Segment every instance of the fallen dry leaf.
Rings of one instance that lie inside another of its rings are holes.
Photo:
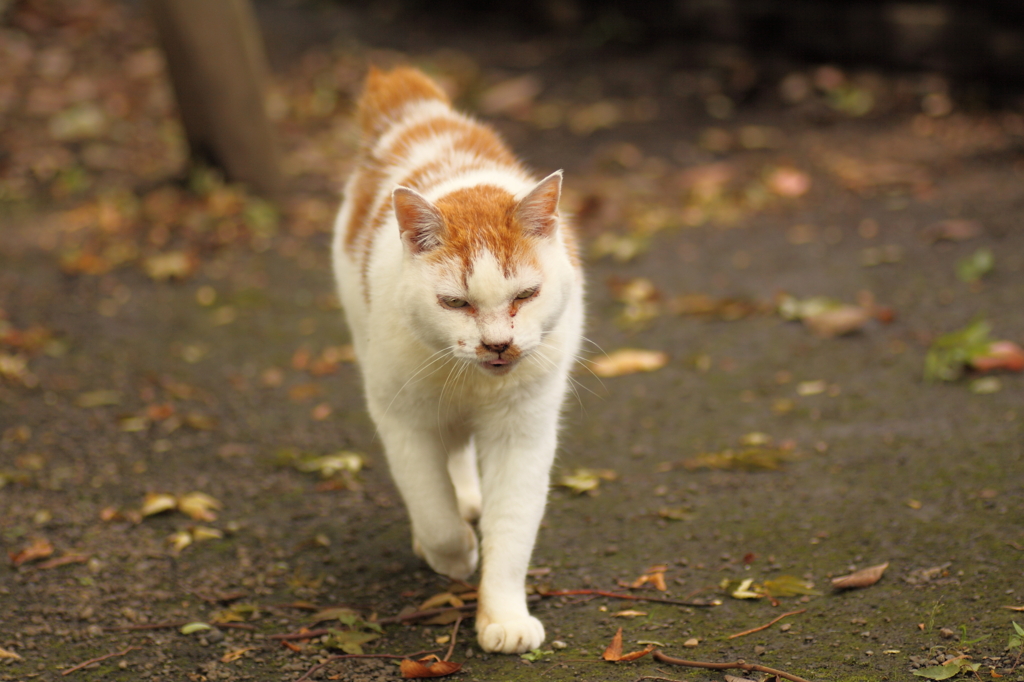
[[[611,662],[627,662],[635,660],[644,656],[654,650],[655,646],[649,643],[644,649],[626,654],[622,654],[622,637],[623,631],[620,627],[614,636],[612,641],[601,656],[603,660]]]
[[[782,197],[795,198],[802,196],[808,192],[811,186],[811,178],[807,173],[791,167],[781,167],[774,170],[768,177],[766,183],[770,191]]]
[[[429,656],[418,660],[404,659],[399,663],[403,678],[410,679],[415,679],[441,677],[456,673],[462,668],[461,664],[450,661],[442,661],[436,656]]]
[[[927,241],[934,242],[943,240],[956,241],[965,241],[980,236],[983,232],[983,227],[980,221],[964,219],[947,219],[928,226],[922,231],[922,235]]]
[[[653,586],[660,591],[667,591],[664,575],[667,569],[667,565],[655,565],[648,568],[638,579],[631,583],[619,583],[624,587],[628,587],[632,589],[636,589],[648,584]]]
[[[91,558],[87,555],[75,554],[64,554],[63,556],[47,560],[37,565],[40,570],[47,570],[70,564],[85,563]]]
[[[602,655],[603,660],[610,661],[616,661],[620,660],[622,653],[622,643],[623,629],[619,628],[608,646]]]
[[[0,659],[4,659],[23,660],[21,656],[13,652],[0,648]]]
[[[213,510],[218,510],[222,507],[221,503],[214,498],[202,492],[192,492],[178,498],[177,505],[178,510],[198,521],[213,522],[217,517]]]
[[[990,344],[984,354],[974,356],[970,360],[970,366],[979,371],[992,371],[1002,369],[1017,372],[1024,370],[1024,350],[1018,345],[1009,341],[997,341]]]
[[[500,82],[484,91],[480,99],[480,111],[489,116],[500,114],[522,114],[527,110],[541,91],[543,86],[540,80],[535,76],[527,74]]]
[[[872,317],[870,311],[862,307],[844,304],[836,308],[825,310],[814,315],[805,316],[802,321],[813,333],[822,338],[830,338],[845,335],[860,330]]]
[[[225,653],[219,660],[223,663],[231,663],[243,657],[245,653],[258,649],[258,647],[248,647]]]
[[[614,470],[606,469],[594,469],[580,468],[561,476],[556,481],[556,485],[568,488],[579,494],[595,491],[599,486],[601,481],[613,481],[618,478],[618,474]]]
[[[622,349],[613,352],[603,357],[592,360],[589,364],[591,370],[596,376],[605,378],[621,376],[641,372],[650,372],[659,369],[667,364],[668,356],[665,352],[636,349]]]
[[[464,600],[450,592],[446,592],[432,596],[419,605],[419,610],[423,611],[444,606],[461,607],[465,604]]]
[[[719,452],[705,453],[680,461],[681,466],[689,470],[706,469],[752,471],[765,470],[778,470],[782,468],[782,464],[798,457],[790,450],[780,448],[758,447],[749,447],[738,451],[727,449]]]
[[[629,609],[627,610],[623,610],[612,614],[612,617],[632,618],[647,616],[649,613],[636,610]]]
[[[51,542],[44,538],[36,538],[29,546],[17,552],[12,552],[8,554],[12,565],[16,567],[28,562],[36,561],[50,557],[54,553],[54,548]]]
[[[143,264],[146,274],[152,279],[158,281],[164,281],[172,279],[184,279],[194,273],[199,264],[197,260],[187,253],[182,251],[174,251],[152,256],[146,259]]]
[[[850,574],[832,579],[832,586],[838,589],[850,589],[866,587],[873,585],[879,581],[890,562],[863,569]]]
[[[142,516],[146,517],[172,510],[177,508],[178,502],[176,497],[172,495],[164,493],[149,493],[145,496],[141,512]]]

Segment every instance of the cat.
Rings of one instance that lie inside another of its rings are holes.
[[[572,227],[559,215],[562,171],[538,180],[529,174],[492,129],[452,109],[448,96],[417,69],[402,67],[386,72],[371,67],[356,112],[363,139],[356,168],[345,186],[342,206],[335,222],[333,262],[341,299],[364,382],[366,400],[394,480],[410,516],[414,552],[439,573],[460,580],[472,576],[482,555],[476,623],[479,645],[487,652],[520,653],[540,647],[546,636],[541,622],[529,614],[525,592],[526,573],[545,506],[561,408],[580,343],[583,317],[583,277]],[[479,519],[480,543],[471,522]]]

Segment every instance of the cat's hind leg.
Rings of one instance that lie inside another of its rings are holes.
[[[448,460],[448,471],[454,486],[460,515],[466,522],[473,522],[480,518],[482,504],[481,491],[475,446],[471,438],[466,446],[450,453]]]

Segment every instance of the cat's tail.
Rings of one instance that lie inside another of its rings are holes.
[[[399,67],[389,71],[383,71],[371,66],[369,70],[363,92],[358,102],[358,120],[363,136],[364,145],[371,146],[396,120],[405,106],[411,102],[423,100],[437,100],[449,104],[449,98],[435,83],[419,70],[411,67]]]

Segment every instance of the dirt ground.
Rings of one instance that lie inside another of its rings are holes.
[[[1006,649],[1024,594],[1024,374],[969,372],[954,381],[924,381],[925,356],[935,339],[983,317],[995,338],[1024,344],[1024,108],[979,103],[938,76],[792,64],[721,47],[616,41],[613,28],[580,39],[483,22],[469,30],[380,7],[366,12],[321,5],[260,4],[290,185],[277,222],[260,219],[265,206],[233,188],[194,176],[189,191],[172,184],[184,157],[151,33],[133,6],[96,2],[101,43],[59,17],[4,26],[0,44],[29,58],[0,113],[7,155],[0,182],[0,519],[0,680],[296,680],[374,626],[454,589],[412,555],[407,522],[363,404],[329,270],[328,229],[355,144],[348,109],[367,62],[410,61],[440,77],[461,105],[492,122],[538,173],[566,169],[566,208],[576,214],[587,253],[589,360],[628,348],[664,351],[668,363],[654,371],[602,379],[582,370],[566,408],[556,479],[588,467],[590,493],[554,486],[533,560],[534,613],[547,624],[548,643],[530,659],[482,654],[466,617],[451,653],[465,680],[722,680],[724,673],[654,662],[605,663],[600,656],[621,626],[627,652],[652,642],[666,654],[696,661],[757,663],[811,680],[912,680],[912,671],[966,654],[984,679],[1024,680],[1018,649]],[[130,134],[59,135],[35,83],[68,84],[92,77],[108,116],[122,99],[143,113]],[[863,307],[860,330],[828,339],[777,312],[782,293],[802,300],[822,295]],[[366,654],[448,653],[453,616],[440,624],[387,624],[361,647]],[[329,660],[310,679],[399,680],[396,659]],[[889,562],[880,582],[860,589],[833,590],[830,578]],[[706,604],[692,606],[581,595],[538,596],[559,590],[603,591]],[[992,270],[974,282],[958,263],[988,248]],[[768,597],[763,586],[788,582],[813,594]],[[275,640],[304,628],[331,628],[342,634]],[[73,63],[52,79],[61,45],[72,45]],[[358,454],[365,468],[335,473],[360,459],[316,460],[341,451]],[[666,590],[629,586],[643,576],[662,575]],[[802,611],[756,633],[729,638],[792,611]],[[734,598],[736,583],[749,578],[754,598]],[[322,610],[342,605],[355,612],[346,622]],[[135,76],[118,81],[121,60]]]

